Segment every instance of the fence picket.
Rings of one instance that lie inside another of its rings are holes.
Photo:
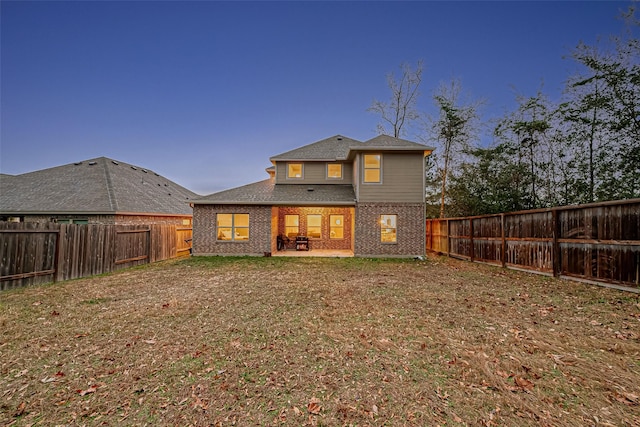
[[[640,199],[633,199],[576,206],[571,206],[471,217],[427,220],[427,233],[426,240],[427,250],[443,253],[455,257],[574,279],[611,285],[640,293]],[[446,248],[439,242],[444,240],[449,244]]]
[[[14,223],[0,222],[0,290],[16,287],[78,278],[105,273],[132,266],[176,257],[189,254],[190,244],[186,242],[187,247],[176,244],[184,240],[190,242],[192,229],[169,225],[135,226],[60,224]]]

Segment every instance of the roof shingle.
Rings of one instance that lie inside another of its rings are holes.
[[[194,204],[249,204],[272,205],[303,205],[307,206],[320,205],[326,206],[337,205],[355,205],[355,194],[352,185],[336,185],[330,184],[308,185],[298,184],[276,185],[274,179],[269,179],[208,195],[193,201]]]
[[[3,175],[0,179],[0,212],[25,214],[50,213],[114,214],[121,213],[193,214],[188,202],[200,196],[150,170],[104,157],[93,159],[9,177]]]

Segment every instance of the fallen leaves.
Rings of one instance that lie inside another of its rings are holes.
[[[77,390],[77,393],[81,396],[83,396],[94,393],[100,388],[100,385],[98,384],[94,384],[83,390]]]
[[[619,392],[617,391],[612,394],[614,400],[620,403],[630,406],[638,406],[640,403],[640,399],[638,395],[632,393],[624,392]]]
[[[313,415],[319,415],[322,409],[321,402],[320,400],[314,397],[313,396],[307,406],[307,408],[308,412]]]
[[[20,403],[16,409],[16,410],[13,415],[14,417],[18,417],[22,416],[25,412],[26,408],[26,404],[24,401]]]

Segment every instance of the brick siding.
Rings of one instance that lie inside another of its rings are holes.
[[[310,240],[311,249],[327,249],[340,250],[344,249],[349,250],[352,248],[352,217],[350,208],[336,207],[280,207],[278,210],[278,235],[285,234],[285,215],[299,215],[299,234],[303,235],[307,235],[307,215],[317,214],[322,215],[321,226],[321,238],[314,238]],[[330,239],[330,215],[343,215],[344,221],[344,237],[341,239]]]
[[[190,229],[191,225],[192,217],[185,215],[181,216],[161,215],[157,216],[149,215],[66,215],[52,214],[50,215],[24,215],[24,222],[37,223],[43,223],[56,222],[59,220],[87,220],[89,224],[112,225],[138,225],[161,224],[183,226]]]
[[[271,206],[241,205],[195,205],[193,220],[193,255],[263,255],[271,250]],[[249,239],[245,241],[217,241],[216,217],[217,213],[236,213],[249,214]]]
[[[354,252],[356,256],[393,257],[408,257],[421,256],[425,254],[425,204],[362,203],[356,206],[355,239],[355,248]],[[391,214],[397,215],[397,243],[381,243],[381,236],[380,215]]]

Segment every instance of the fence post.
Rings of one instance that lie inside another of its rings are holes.
[[[560,225],[558,219],[558,209],[552,209],[552,268],[553,276],[557,278],[560,274],[561,266],[561,254],[558,239],[559,239]]]
[[[66,233],[62,233],[65,226],[64,224],[60,224],[58,227],[54,257],[54,267],[55,271],[53,277],[53,281],[54,283],[64,279],[62,275],[61,263],[64,258],[62,255],[63,247],[63,240],[66,236]]]
[[[470,261],[473,262],[475,257],[474,250],[474,243],[473,239],[474,235],[473,222],[473,218],[470,218],[469,221],[470,222],[469,235],[470,248],[469,253],[470,257]]]
[[[501,240],[502,244],[501,257],[501,263],[503,268],[507,267],[506,266],[506,255],[507,247],[506,242],[505,221],[505,214],[501,212]]]
[[[151,241],[154,233],[153,232],[153,225],[150,225],[148,229],[147,250],[147,264],[149,264],[153,262],[151,258],[152,258],[152,253],[151,253],[153,246]]]
[[[446,235],[447,249],[447,254],[450,258],[451,254],[451,248],[450,229],[450,224],[449,219],[446,219],[446,229],[447,237]]]

